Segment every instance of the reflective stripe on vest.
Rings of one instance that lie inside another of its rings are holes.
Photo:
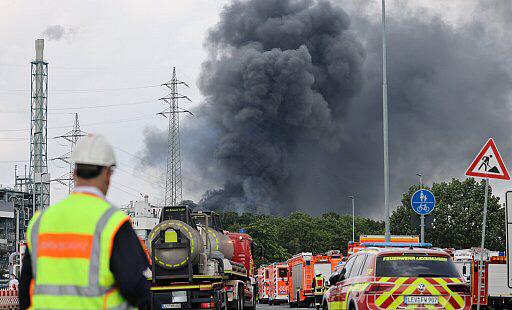
[[[34,294],[57,295],[68,295],[79,296],[98,297],[107,293],[110,288],[101,288],[99,282],[99,265],[101,246],[100,248],[101,235],[109,218],[117,211],[115,207],[110,207],[101,217],[96,226],[92,242],[92,247],[90,251],[89,276],[89,287],[77,286],[51,285],[41,285],[35,284],[34,289]],[[39,243],[44,235],[39,237],[39,229],[40,221],[43,215],[42,213],[37,219],[33,227],[31,236],[33,264],[32,265],[34,274],[36,274],[37,264],[37,258],[41,256],[41,249],[38,249]],[[66,236],[65,234],[61,234],[61,236]]]
[[[120,226],[130,219],[99,197],[89,197],[79,194],[72,194],[68,199],[34,216],[33,223],[29,224],[28,234],[34,283],[32,293],[32,306],[43,308],[66,308],[67,303],[75,305],[67,308],[91,308],[126,309],[127,305],[114,284],[114,280],[109,267],[109,262],[113,238]],[[61,225],[62,218],[68,218],[76,209],[77,216]],[[59,266],[63,266],[62,280],[59,274]],[[67,209],[73,207],[73,203],[77,205],[75,209]],[[91,217],[87,217],[89,212],[89,207]]]

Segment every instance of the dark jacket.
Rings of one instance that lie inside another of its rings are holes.
[[[150,301],[149,290],[150,286],[150,282],[144,277],[143,272],[148,268],[149,264],[145,253],[140,244],[139,240],[132,227],[129,221],[123,224],[119,229],[114,238],[112,253],[110,261],[110,269],[113,275],[122,295],[130,305],[143,309],[149,309]],[[30,283],[33,278],[30,254],[27,248],[23,261],[21,275],[19,283],[19,299],[20,309],[27,309],[30,305]]]

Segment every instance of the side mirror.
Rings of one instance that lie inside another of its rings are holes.
[[[346,270],[344,267],[340,273],[340,276],[338,281],[342,281],[346,279]]]
[[[331,275],[328,281],[329,283],[329,285],[334,285],[338,282],[339,282],[341,277],[341,273],[335,273]]]

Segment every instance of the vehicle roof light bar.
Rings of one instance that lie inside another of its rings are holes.
[[[403,247],[423,248],[429,248],[433,247],[431,243],[422,243],[392,242],[369,242],[367,243],[363,243],[359,246],[368,247],[398,247],[405,248]]]

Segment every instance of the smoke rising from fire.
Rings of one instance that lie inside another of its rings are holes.
[[[251,211],[282,214],[301,209],[313,213],[349,210],[348,195],[355,195],[359,215],[382,215],[382,128],[380,20],[357,14],[358,10],[347,11],[327,1],[289,0],[234,1],[223,9],[219,23],[210,31],[205,44],[210,56],[204,63],[198,85],[205,99],[188,126],[184,128],[183,153],[192,183],[195,189],[208,189],[199,203],[204,207],[217,210]],[[391,192],[394,202],[416,180],[415,173],[422,173],[426,179],[438,181],[462,176],[465,167],[486,137],[493,136],[507,149],[511,143],[506,134],[509,130],[509,101],[511,78],[498,49],[499,43],[485,37],[481,19],[456,29],[436,16],[405,9],[389,17],[388,36],[388,64],[390,135]],[[146,141],[165,143],[165,135],[147,130]],[[148,145],[143,152],[145,161],[158,157],[158,149]]]

